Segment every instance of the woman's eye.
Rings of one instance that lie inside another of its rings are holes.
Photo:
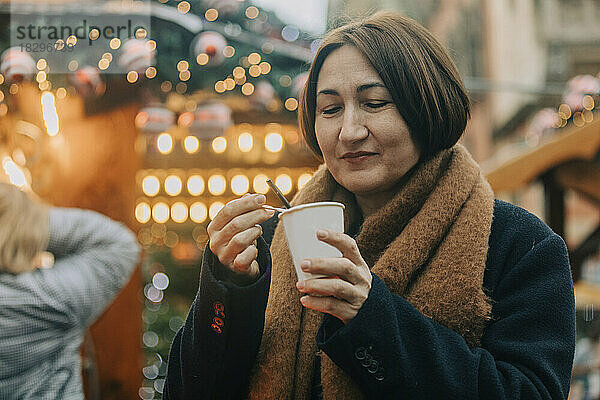
[[[332,108],[323,109],[322,112],[323,114],[328,115],[334,114],[341,108],[339,107],[330,107]]]
[[[384,101],[380,102],[368,102],[364,104],[367,106],[367,107],[375,109],[383,107],[391,103],[389,102]]]

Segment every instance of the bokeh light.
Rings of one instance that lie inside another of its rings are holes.
[[[212,141],[211,146],[214,152],[217,153],[222,153],[226,150],[227,146],[227,140],[223,137],[219,136],[221,137],[217,137]]]
[[[188,217],[188,209],[186,205],[182,202],[175,202],[171,207],[171,218],[174,222],[178,223],[182,223],[186,221]]]
[[[144,193],[148,196],[152,197],[157,195],[159,193],[160,189],[160,183],[159,179],[155,176],[151,175],[144,177],[142,181],[142,189]]]
[[[247,192],[248,192],[249,186],[249,181],[247,176],[243,175],[235,175],[231,180],[231,188],[233,193],[237,195],[242,195]]]
[[[141,203],[138,203],[135,209],[135,216],[137,221],[141,223],[146,223],[150,220],[151,216],[151,209],[148,203],[144,202],[139,202]]]
[[[282,136],[278,133],[268,133],[265,137],[265,148],[270,152],[278,152],[282,150],[283,144],[283,140]]]
[[[160,153],[163,154],[168,154],[172,151],[173,147],[173,140],[172,136],[168,133],[165,132],[160,134],[157,139],[157,147]]]
[[[196,202],[191,205],[189,210],[190,218],[193,222],[197,223],[201,223],[205,221],[208,215],[208,211],[206,206],[204,203],[200,202]]]
[[[254,177],[253,182],[253,186],[254,192],[259,193],[265,194],[268,192],[269,188],[267,182],[266,182],[268,178],[265,174],[259,174]]]
[[[166,203],[162,202],[157,202],[152,208],[152,216],[155,222],[160,223],[164,223],[168,221],[169,217],[169,207]]]
[[[201,176],[197,175],[193,175],[188,178],[187,183],[187,189],[189,193],[193,196],[197,196],[203,193],[205,186],[204,180]]]
[[[312,177],[312,175],[308,173],[304,173],[300,175],[298,179],[298,190],[302,189],[308,182]]]
[[[184,143],[184,148],[187,153],[192,154],[196,153],[199,149],[200,145],[200,143],[197,137],[193,136],[187,136],[184,140],[183,145]]]
[[[225,205],[221,202],[215,202],[211,204],[209,208],[209,217],[211,220],[214,219],[214,218],[224,206]]]
[[[282,174],[276,177],[275,183],[279,188],[283,194],[287,194],[291,192],[293,185],[292,180],[290,176],[286,174]]]
[[[169,175],[165,180],[165,192],[171,196],[175,196],[179,194],[181,192],[182,188],[182,184],[181,180],[178,176],[174,175]]]
[[[250,133],[246,132],[244,132],[239,135],[238,140],[238,146],[241,152],[248,152],[252,150],[253,146],[253,137]]]
[[[216,196],[224,193],[226,189],[226,180],[224,176],[222,175],[214,175],[209,177],[208,182],[208,189],[211,194]]]
[[[168,277],[165,273],[159,272],[153,275],[152,282],[154,287],[160,290],[166,290],[169,284],[169,279]]]

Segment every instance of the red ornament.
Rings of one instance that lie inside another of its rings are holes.
[[[201,54],[207,54],[209,58],[207,66],[217,66],[222,64],[225,58],[223,51],[227,45],[227,41],[225,37],[218,32],[210,31],[206,31],[199,34],[194,41],[193,50],[194,58]]]
[[[549,108],[544,108],[536,113],[532,119],[528,127],[529,134],[534,134],[540,136],[546,134],[554,129],[558,125],[559,119],[558,113],[555,109]]]
[[[583,99],[585,95],[592,95],[600,93],[600,80],[597,76],[589,75],[579,75],[574,77],[567,82],[567,87],[563,96],[563,102],[567,104],[571,108],[572,112],[581,111],[583,108]]]
[[[152,104],[140,110],[140,111],[135,118],[135,124],[137,128],[146,133],[160,133],[166,131],[175,124],[176,118],[174,113],[161,104]]]
[[[29,53],[22,51],[20,47],[11,47],[3,52],[0,58],[0,71],[8,82],[21,82],[26,80],[29,81],[37,71],[36,64],[34,60]]]
[[[75,73],[69,75],[69,81],[83,97],[97,97],[103,95],[106,89],[106,86],[101,77],[100,72],[97,68],[89,66],[80,67]]]
[[[147,68],[155,64],[155,60],[156,52],[147,39],[129,39],[123,43],[118,63],[126,72],[135,71],[142,75],[145,72]]]
[[[217,102],[199,105],[198,108],[193,112],[194,118],[189,127],[190,134],[195,136],[202,140],[211,140],[216,137],[224,135],[226,130],[233,125],[232,112],[230,108],[223,103]]]

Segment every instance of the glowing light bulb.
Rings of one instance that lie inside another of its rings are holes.
[[[184,140],[184,148],[187,153],[192,154],[196,153],[199,149],[200,145],[200,143],[197,137],[193,136],[187,136]]]
[[[224,193],[226,189],[226,180],[224,176],[220,175],[214,175],[209,178],[208,183],[208,189],[210,193],[216,196],[216,195],[220,195]]]
[[[165,180],[165,191],[171,196],[175,196],[179,194],[181,192],[182,188],[182,184],[181,180],[178,176],[174,175],[169,175]]]
[[[56,136],[59,131],[59,122],[57,112],[55,105],[55,100],[54,95],[50,92],[43,92],[41,97],[42,111],[42,116],[49,136]]]
[[[220,202],[215,202],[211,204],[209,208],[209,216],[211,220],[213,219],[224,206],[224,204]]]
[[[211,143],[212,148],[215,153],[222,153],[226,150],[227,146],[227,140],[223,137],[218,137],[214,139],[213,138],[212,145]]]
[[[249,182],[248,178],[244,175],[237,175],[232,178],[231,183],[232,192],[237,195],[242,195],[247,192],[248,192],[249,186]]]
[[[265,194],[268,192],[269,188],[267,182],[266,182],[268,178],[265,174],[259,174],[254,177],[253,182],[253,187],[255,192]]]
[[[188,209],[186,205],[184,203],[180,202],[175,202],[171,207],[171,218],[174,222],[178,223],[182,223],[186,221],[188,217]]]
[[[251,83],[247,82],[242,85],[242,89],[241,90],[243,94],[247,96],[251,95],[254,91],[254,85]]]
[[[248,56],[248,60],[250,63],[251,64],[255,65],[260,63],[261,61],[261,57],[259,53],[253,52]]]
[[[204,180],[201,176],[197,175],[193,175],[188,178],[187,183],[187,189],[190,194],[194,196],[198,196],[199,195],[204,191],[205,185]]]
[[[148,203],[144,202],[141,202],[136,206],[135,211],[135,216],[137,221],[141,223],[146,223],[150,220],[151,216],[151,209]]]
[[[172,136],[168,133],[165,132],[160,134],[157,139],[157,147],[160,153],[163,154],[170,154],[173,149],[173,140]]]
[[[157,195],[160,190],[160,184],[159,179],[155,176],[150,175],[143,178],[142,183],[142,189],[144,193],[148,196],[152,197]]]
[[[162,202],[157,202],[152,208],[152,216],[155,222],[160,223],[166,223],[169,218],[169,207],[166,203]]]
[[[283,137],[278,133],[270,133],[266,135],[265,140],[265,148],[270,152],[278,152],[282,150],[283,144]]]
[[[241,152],[248,152],[252,150],[253,146],[253,137],[250,133],[246,132],[245,132],[241,134],[240,135],[238,139],[238,146]]]
[[[291,177],[289,175],[285,174],[280,174],[276,179],[275,183],[279,188],[283,194],[287,194],[291,192],[292,186],[293,186]]]
[[[302,189],[308,182],[312,177],[312,175],[308,173],[303,173],[298,179],[298,190]]]
[[[196,202],[191,205],[189,210],[190,218],[193,222],[197,223],[201,223],[205,221],[208,215],[208,211],[206,206],[201,202]]]

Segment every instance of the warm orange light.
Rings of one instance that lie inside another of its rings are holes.
[[[197,223],[201,223],[205,221],[208,215],[208,211],[206,206],[201,202],[196,202],[191,205],[189,210],[190,218],[193,222]]]
[[[135,216],[137,221],[141,223],[146,223],[150,220],[151,216],[151,209],[148,203],[144,202],[141,202],[136,206],[135,211]]]
[[[289,175],[285,174],[280,174],[276,179],[275,183],[279,188],[283,194],[287,194],[291,192],[292,186],[293,186],[291,177]]]
[[[193,175],[188,178],[187,183],[187,187],[188,191],[191,195],[196,196],[200,195],[204,191],[205,185],[204,180],[201,176],[197,175]]]
[[[182,223],[186,221],[188,217],[188,209],[186,205],[184,203],[180,202],[175,202],[171,207],[171,218],[174,222],[178,223]]]
[[[266,182],[268,178],[265,174],[259,174],[254,177],[253,182],[253,187],[255,192],[265,194],[268,192],[269,188],[267,183]]]
[[[155,176],[151,175],[144,177],[142,181],[142,190],[144,194],[150,197],[156,196],[159,193],[160,189],[160,183],[159,179]]]
[[[248,178],[244,175],[237,175],[232,178],[231,183],[231,188],[233,193],[237,195],[242,195],[247,192],[248,192],[249,186],[249,182]]]

